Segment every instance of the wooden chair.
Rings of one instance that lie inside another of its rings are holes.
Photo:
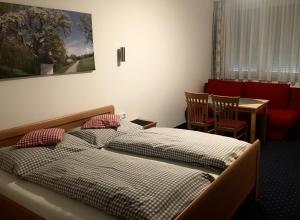
[[[238,111],[239,97],[235,97],[221,96],[211,95],[212,99],[214,115],[215,127],[215,134],[233,133],[233,137],[239,139],[243,136],[244,136],[245,140],[247,140],[247,136],[248,130],[247,122],[239,120],[238,119]]]
[[[185,92],[186,99],[187,105],[187,125],[188,129],[192,129],[194,127],[200,128],[201,129],[205,132],[210,132],[210,133],[214,131],[214,122],[213,118],[209,118],[208,115],[208,94],[206,93],[193,93]]]

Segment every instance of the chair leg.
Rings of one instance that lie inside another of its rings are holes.
[[[245,141],[249,140],[248,139],[248,129],[246,129],[245,134]]]
[[[234,138],[237,138],[237,131],[235,131],[234,134]]]
[[[215,128],[214,132],[217,136],[218,135],[218,131],[216,127]]]

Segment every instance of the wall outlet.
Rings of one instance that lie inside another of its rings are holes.
[[[120,119],[125,119],[127,116],[125,112],[122,112],[120,113],[117,114],[120,116]]]

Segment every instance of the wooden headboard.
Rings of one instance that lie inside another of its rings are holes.
[[[111,105],[103,107],[82,112],[77,113],[56,118],[35,123],[25,125],[0,131],[0,148],[3,147],[15,144],[23,135],[31,131],[44,128],[58,127],[63,128],[67,131],[74,128],[82,126],[89,118],[101,114],[110,113],[114,113],[114,106]]]

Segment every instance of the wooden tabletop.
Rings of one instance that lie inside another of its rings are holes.
[[[244,98],[240,98],[239,103],[239,108],[242,109],[246,109],[257,110],[265,106],[269,101],[269,100],[260,99]]]

